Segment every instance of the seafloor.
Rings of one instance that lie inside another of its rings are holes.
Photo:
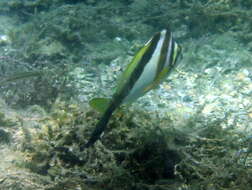
[[[252,0],[90,0],[1,0],[0,5],[0,160],[0,190],[189,190],[252,190],[252,29]],[[153,90],[129,106],[122,106],[113,116],[102,138],[92,147],[83,151],[79,151],[79,146],[87,141],[101,115],[89,106],[88,101],[94,97],[110,97],[113,93],[118,77],[140,47],[156,32],[169,27],[173,31],[176,41],[182,46],[183,55],[179,60],[178,66],[158,89]]]

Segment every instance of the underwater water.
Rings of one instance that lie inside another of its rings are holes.
[[[0,190],[88,190],[252,190],[252,24],[252,1],[234,0],[99,0],[1,0],[0,5],[0,185]]]

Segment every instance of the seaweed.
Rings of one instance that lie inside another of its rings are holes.
[[[0,129],[0,144],[9,144],[11,140],[11,136],[10,133],[9,133],[2,129]]]
[[[181,131],[181,126],[174,127],[171,118],[163,118],[161,121],[154,112],[151,116],[139,110],[132,110],[126,114],[124,109],[117,111],[109,124],[109,130],[95,146],[81,153],[78,147],[87,141],[89,135],[96,122],[97,114],[91,110],[87,109],[84,111],[74,104],[70,104],[60,101],[56,101],[49,116],[42,120],[40,132],[32,135],[32,140],[28,142],[32,144],[32,148],[27,148],[23,150],[28,158],[24,165],[32,171],[40,174],[49,176],[55,180],[54,184],[51,188],[59,188],[63,185],[75,186],[78,184],[86,188],[125,189],[140,189],[144,188],[149,189],[157,188],[162,189],[178,189],[182,188],[187,189],[199,189],[206,190],[210,188],[215,189],[227,189],[234,188],[244,190],[252,185],[250,180],[251,170],[250,166],[251,162],[250,145],[249,141],[240,141],[247,138],[243,133],[238,133],[233,129],[223,129],[221,126],[222,120],[214,120],[207,123],[203,122],[204,118],[199,114],[185,122],[183,127],[187,127],[187,131]],[[239,153],[242,149],[248,149],[247,154]]]

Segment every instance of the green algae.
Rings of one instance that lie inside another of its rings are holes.
[[[235,2],[230,0],[222,1],[191,1],[187,0],[179,1],[152,1],[148,0],[142,1],[86,1],[82,3],[80,1],[73,3],[69,1],[60,0],[50,1],[27,1],[22,2],[14,0],[3,2],[2,8],[13,16],[15,20],[15,25],[7,30],[3,29],[12,43],[8,47],[15,50],[6,57],[13,57],[14,60],[5,60],[7,66],[12,62],[16,64],[11,64],[23,69],[28,67],[37,68],[55,67],[60,70],[67,63],[87,63],[92,65],[109,64],[115,59],[119,57],[125,58],[127,54],[132,54],[131,50],[142,45],[144,39],[148,38],[156,31],[162,28],[171,27],[178,36],[178,40],[181,41],[191,38],[198,39],[203,36],[222,33],[224,34],[228,31],[235,37],[246,44],[250,41],[251,31],[251,24],[250,19],[251,11],[246,8],[249,4],[242,1]],[[61,91],[53,81],[65,81],[63,74],[56,79],[48,74],[44,79],[39,79],[40,86],[45,86],[45,88],[35,86],[31,81],[22,85],[30,87],[24,90],[27,94],[18,93],[20,97],[24,97],[16,104],[48,104],[46,101],[57,94]],[[201,58],[192,56],[190,62],[200,62]],[[47,90],[43,89],[50,89],[48,94],[42,97],[39,92]],[[7,102],[16,102],[13,97]],[[49,102],[53,102],[56,99],[52,98]],[[66,78],[73,79],[67,76]]]
[[[4,143],[8,143],[6,144],[10,143],[11,139],[10,134],[4,130],[2,129],[0,129],[0,144]]]
[[[45,119],[40,121],[41,126],[36,134],[32,134],[32,138],[29,142],[33,146],[23,150],[27,159],[23,166],[38,174],[49,176],[53,179],[55,179],[54,184],[51,188],[59,188],[65,185],[74,187],[78,184],[82,187],[93,189],[99,188],[116,189],[130,189],[134,188],[139,189],[145,188],[150,189],[160,188],[165,190],[170,188],[177,189],[183,188],[188,189],[217,189],[221,188],[225,189],[236,188],[242,190],[251,185],[249,176],[251,175],[250,163],[251,155],[248,155],[248,160],[245,166],[243,156],[236,157],[236,152],[247,147],[247,143],[240,143],[240,140],[245,138],[243,134],[238,134],[231,129],[223,129],[220,127],[222,120],[213,121],[204,125],[199,114],[184,123],[187,128],[187,132],[182,132],[180,128],[173,126],[172,118],[164,118],[160,120],[154,113],[150,115],[138,110],[127,111],[127,115],[123,110],[118,111],[113,117],[109,125],[109,129],[102,138],[95,146],[80,153],[78,147],[87,141],[89,135],[96,122],[97,114],[90,109],[83,110],[74,104],[68,104],[61,101],[56,102],[50,114]],[[57,179],[60,175],[61,179]]]
[[[64,53],[67,54],[72,51],[79,56],[81,56],[78,48],[86,47],[88,51],[90,45],[94,43],[101,44],[117,37],[128,39],[128,40],[135,39],[140,30],[143,38],[153,32],[154,28],[173,27],[179,28],[184,25],[187,29],[186,36],[181,37],[193,37],[197,38],[207,33],[223,33],[227,31],[232,31],[245,42],[250,35],[251,22],[247,22],[252,12],[247,8],[249,4],[239,0],[235,2],[231,0],[217,1],[207,0],[209,1],[191,1],[187,0],[171,2],[167,1],[160,2],[156,0],[154,1],[147,0],[143,1],[130,1],[126,3],[123,1],[95,1],[91,3],[88,1],[71,3],[62,0],[48,1],[34,1],[22,2],[13,0],[8,2],[4,2],[2,7],[7,7],[12,14],[23,13],[23,17],[30,22],[24,22],[22,29],[16,29],[19,33],[23,31],[29,32],[32,38],[26,40],[30,41],[26,46],[32,46],[37,42],[44,39],[46,37],[53,41],[57,41],[63,45],[66,50]],[[24,35],[14,37],[19,41],[23,41]],[[247,35],[242,35],[243,31]],[[42,25],[39,23],[47,23]]]
[[[7,110],[7,106],[5,102],[5,101],[2,100],[4,99],[0,99],[0,128],[3,127],[3,128],[7,128],[15,126],[18,122],[18,118],[17,117],[14,113],[10,113],[10,112],[11,111]]]

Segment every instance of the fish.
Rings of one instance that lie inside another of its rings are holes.
[[[168,29],[164,29],[157,33],[148,41],[143,46],[135,55],[120,77],[116,90],[111,99],[101,98],[94,98],[89,102],[91,106],[96,109],[102,113],[102,115],[90,137],[86,144],[80,146],[80,150],[83,150],[95,144],[95,142],[99,139],[101,135],[105,130],[110,119],[115,110],[123,104],[128,103],[128,104],[132,103],[145,94],[149,91],[158,87],[160,83],[162,83],[175,67],[176,67],[178,58],[180,56],[182,49],[180,45],[176,43],[173,37],[172,32]]]
[[[42,75],[45,73],[42,71],[26,71],[22,72],[17,72],[11,75],[6,77],[2,77],[1,81],[0,79],[0,88],[1,86],[1,85],[5,85],[6,83],[18,81],[19,80],[28,78],[33,77],[37,77]]]

